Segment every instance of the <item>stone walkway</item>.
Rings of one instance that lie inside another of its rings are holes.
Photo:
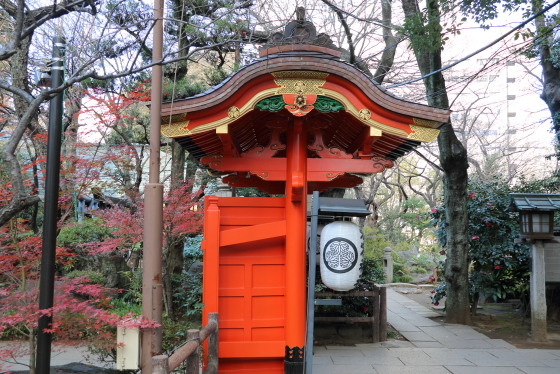
[[[560,350],[517,349],[512,345],[500,339],[491,339],[467,326],[461,325],[441,324],[426,318],[440,315],[388,288],[387,292],[388,322],[409,341],[391,341],[373,344],[359,344],[354,347],[328,346],[315,348],[313,371],[316,374],[360,374],[364,373],[393,374],[519,374],[560,374]]]

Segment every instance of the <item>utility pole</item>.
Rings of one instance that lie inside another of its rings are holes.
[[[54,294],[56,240],[58,208],[60,164],[63,106],[63,92],[60,92],[50,100],[48,135],[45,191],[44,204],[44,215],[41,270],[40,281],[39,310],[47,310],[53,308]],[[42,315],[38,321],[36,374],[48,374],[50,369],[52,334],[43,330],[52,328],[53,315]],[[57,36],[53,38],[53,47],[51,73],[51,89],[57,88],[63,84],[64,78],[64,60],[66,44],[65,39]]]
[[[152,70],[150,141],[149,182],[145,187],[144,233],[143,248],[142,308],[142,316],[157,323],[160,327],[142,330],[142,347],[141,368],[142,374],[152,374],[152,365],[151,360],[152,356],[161,354],[162,348],[162,331],[163,295],[162,270],[163,205],[163,186],[160,182],[160,141],[161,119],[162,89],[162,65],[154,65]],[[154,20],[152,63],[156,63],[162,60],[163,32],[163,0],[154,0]]]

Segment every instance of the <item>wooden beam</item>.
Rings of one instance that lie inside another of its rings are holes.
[[[345,173],[360,173],[369,174],[381,172],[387,168],[393,167],[393,162],[387,159],[380,158],[364,159],[332,159],[310,158],[307,161],[307,181],[330,181]],[[202,163],[215,170],[228,172],[243,171],[247,171],[267,181],[286,181],[286,158],[269,158],[265,159],[255,158],[225,157],[211,155],[201,159]]]
[[[286,235],[286,220],[274,222],[228,230],[222,231],[220,234],[220,247],[231,245],[278,237]]]
[[[372,145],[376,140],[380,138],[382,134],[380,130],[372,127],[366,127],[348,148],[346,151],[350,154],[354,154],[356,151],[360,150],[365,153],[370,154],[371,152]]]
[[[221,141],[223,146],[223,150],[222,154],[228,156],[232,156],[241,154],[241,148],[238,142],[233,133],[229,132],[228,123],[217,128],[216,129],[216,133]]]

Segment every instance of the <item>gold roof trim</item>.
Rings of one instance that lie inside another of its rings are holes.
[[[366,108],[358,109],[343,95],[339,92],[327,89],[321,89],[324,96],[329,97],[338,101],[342,104],[347,112],[371,128],[376,129],[376,136],[381,136],[383,132],[401,137],[424,142],[430,142],[436,139],[439,134],[439,130],[427,127],[413,125],[409,125],[413,133],[409,134],[404,130],[392,127],[375,120],[370,117],[371,111]],[[162,124],[161,133],[165,136],[171,138],[175,138],[199,133],[215,129],[221,126],[226,126],[254,109],[255,105],[260,101],[264,99],[278,94],[277,92],[278,88],[271,88],[262,91],[255,95],[240,108],[230,107],[224,117],[219,120],[200,125],[189,130],[188,127],[189,121],[185,121],[168,124]]]
[[[417,118],[413,118],[413,120],[414,124],[419,126],[432,128],[437,126],[439,123],[439,122],[422,119]]]

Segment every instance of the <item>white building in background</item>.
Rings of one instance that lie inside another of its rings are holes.
[[[551,125],[550,114],[546,105],[539,97],[542,89],[540,65],[536,59],[531,60],[516,51],[525,44],[520,37],[517,41],[511,37],[445,71],[444,75],[453,112],[452,117],[454,127],[458,136],[468,148],[469,157],[472,159],[470,172],[482,172],[488,175],[503,175],[510,181],[522,176],[541,178],[556,170],[556,160],[546,158],[554,153],[553,137],[550,131]],[[450,65],[459,59],[488,44],[511,29],[507,27],[487,30],[480,28],[468,28],[443,51],[444,65]]]

